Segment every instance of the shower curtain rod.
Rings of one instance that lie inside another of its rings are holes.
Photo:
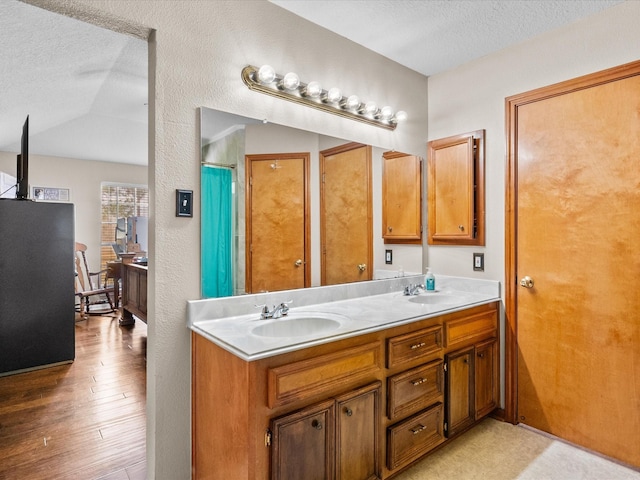
[[[201,165],[208,166],[220,167],[222,168],[235,169],[237,165],[231,164],[224,164],[220,163],[208,162],[203,161],[202,160]]]

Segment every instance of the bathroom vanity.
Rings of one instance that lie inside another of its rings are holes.
[[[423,292],[410,296],[403,295],[403,286],[420,281],[420,276],[211,300],[189,301],[189,326],[192,330],[192,408],[193,478],[274,479],[336,479],[349,480],[390,478],[493,411],[499,405],[498,354],[499,282],[438,276],[436,292]],[[259,304],[269,308],[291,300],[287,316],[261,319]]]

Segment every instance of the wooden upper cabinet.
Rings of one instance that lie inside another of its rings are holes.
[[[428,245],[485,245],[484,146],[485,130],[477,131],[431,141],[428,144],[428,177],[427,181],[428,199]]]
[[[383,156],[383,185],[382,190],[383,206],[382,210],[383,236],[385,243],[421,243],[422,235],[421,207],[422,163],[420,157],[397,152],[385,152]]]

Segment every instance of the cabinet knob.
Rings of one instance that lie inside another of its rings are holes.
[[[476,355],[480,358],[484,358],[484,353],[478,353],[478,355]]]
[[[353,411],[348,407],[346,407],[345,410],[345,414],[350,417],[351,416],[353,415]]]
[[[365,271],[367,266],[363,263],[364,264],[358,264],[358,269],[362,272],[364,272]]]
[[[388,228],[389,233],[390,232],[392,231],[392,227],[390,225]]]
[[[300,267],[302,264],[303,263],[301,259],[299,259],[295,261],[294,264],[296,267]]]
[[[313,420],[311,426],[312,424],[312,427],[318,430],[322,430],[323,427],[321,422],[317,420]]]
[[[464,226],[462,225],[458,225],[458,227],[460,231],[464,231]]]

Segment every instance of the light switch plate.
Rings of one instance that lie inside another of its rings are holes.
[[[193,190],[186,190],[176,189],[176,217],[193,217]]]
[[[392,250],[388,249],[386,250],[385,251],[385,264],[392,264]]]
[[[473,253],[473,270],[476,271],[484,271],[484,253]]]

